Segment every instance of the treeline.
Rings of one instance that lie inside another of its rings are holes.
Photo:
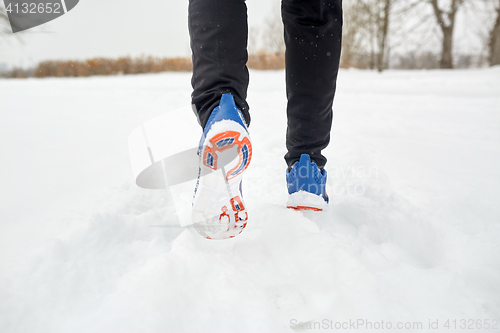
[[[263,51],[259,51],[259,52],[249,55],[247,65],[248,68],[259,70],[277,70],[285,68],[285,56],[284,52],[276,53],[268,53]]]
[[[125,57],[116,59],[102,58],[95,58],[82,61],[44,61],[38,64],[36,68],[26,69],[15,68],[9,72],[3,74],[3,76],[9,78],[21,78],[34,77],[38,78],[53,77],[86,77],[96,75],[118,75],[169,72],[187,72],[192,71],[192,61],[190,57],[168,58],[142,57],[137,58]],[[270,54],[263,52],[250,55],[247,64],[249,68],[261,70],[272,70],[283,69],[285,64],[284,54]]]
[[[500,0],[351,0],[343,2],[343,23],[341,67],[346,68],[374,69],[381,71],[388,69],[403,69],[462,68],[491,66],[500,65]],[[276,0],[276,5],[271,13],[261,25],[249,28],[249,49],[254,53],[260,49],[268,53],[283,53],[285,49],[279,2]]]
[[[34,76],[39,78],[46,77],[82,77],[96,75],[138,74],[147,73],[155,73],[169,71],[192,71],[192,64],[190,58],[163,58],[145,57],[137,58],[123,57],[117,59],[97,58],[81,61],[45,61],[40,63],[34,71]]]
[[[346,68],[375,69],[379,71],[391,69],[467,68],[500,65],[500,0],[350,0],[343,3],[343,21],[342,50],[340,66]],[[192,71],[192,63],[190,58],[123,57],[118,59],[96,58],[83,61],[45,61],[28,70],[16,68],[2,75],[6,77],[19,78],[26,77],[71,77],[84,76],[153,73],[168,71]],[[270,15],[259,27],[250,27],[248,44],[250,55],[247,64],[249,68],[263,70],[283,69],[285,65],[284,54],[283,28],[278,0],[273,0],[277,4]],[[468,33],[463,33],[466,25]],[[456,36],[457,29],[461,35]]]
[[[154,73],[170,71],[192,71],[192,63],[190,58],[166,58],[144,57],[133,58],[129,57],[123,57],[118,59],[100,58],[95,58],[82,61],[44,61],[38,64],[35,68],[30,70],[14,69],[5,76],[14,78],[33,77],[41,78],[48,77],[84,77],[96,75],[110,75],[131,74]]]

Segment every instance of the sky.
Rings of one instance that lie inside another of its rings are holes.
[[[151,55],[163,57],[190,56],[189,40],[187,24],[187,15],[188,0],[143,0],[139,1],[127,0],[81,0],[75,8],[61,17],[38,27],[29,30],[22,34],[22,42],[17,41],[12,34],[0,34],[0,62],[8,66],[29,67],[43,60],[52,60],[83,59],[100,56],[109,57]],[[247,0],[249,27],[259,26],[280,0]],[[5,5],[0,0],[0,6]]]

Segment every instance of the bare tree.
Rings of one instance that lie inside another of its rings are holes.
[[[490,66],[500,65],[500,0],[498,1],[495,7],[496,15],[496,19],[493,27],[490,32],[489,41],[489,62]]]
[[[281,17],[280,6],[275,5],[270,15],[266,19],[264,23],[262,31],[263,35],[263,46],[265,51],[272,54],[280,54],[285,52],[284,33],[284,29]]]
[[[371,69],[377,69],[380,73],[385,67],[387,57],[389,25],[391,17],[391,7],[397,0],[360,0],[361,8],[365,15],[362,16],[366,19],[363,23],[363,28],[369,41],[368,45],[370,49],[369,63]]]
[[[382,9],[380,12],[384,14],[379,15],[379,32],[378,37],[379,45],[378,50],[377,65],[377,69],[380,73],[384,68],[384,59],[386,58],[387,48],[387,40],[389,25],[389,20],[391,5],[394,0],[382,0]]]
[[[343,8],[344,17],[343,24],[342,49],[340,65],[343,67],[350,67],[365,68],[367,61],[365,60],[366,56],[366,51],[371,39],[367,36],[369,29],[367,29],[370,16],[366,12],[366,5],[360,0],[353,0],[344,3]]]
[[[260,31],[259,27],[254,26],[250,26],[252,27],[249,27],[248,40],[247,46],[249,55],[250,54],[254,54],[258,52],[259,51],[260,37]]]
[[[402,25],[409,25],[406,21],[407,17],[413,9],[421,3],[419,0],[352,0],[346,3],[344,14],[344,29],[343,38],[345,41],[343,44],[343,61],[353,57],[353,53],[356,53],[357,63],[372,69],[376,69],[381,72],[389,66],[390,37],[403,35],[403,29],[391,29],[392,22]]]
[[[442,35],[442,48],[440,64],[440,68],[453,68],[453,58],[452,54],[453,48],[453,30],[454,32],[456,14],[458,10],[465,0],[451,0],[451,4],[447,10],[442,8],[439,4],[439,0],[426,0],[432,5],[433,11],[436,18],[438,24],[441,29]]]
[[[0,56],[1,54],[2,48],[5,43],[6,38],[5,37],[6,35],[9,31],[9,20],[7,15],[4,9],[3,4],[0,4]],[[0,64],[1,65],[0,70],[0,77],[5,75],[6,68],[4,64]]]
[[[1,1],[0,3],[0,44],[2,44],[2,42],[7,43],[9,42],[9,38],[14,37],[14,39],[22,42],[22,38],[23,32],[15,34],[12,31],[10,24],[9,18],[5,9]]]
[[[3,6],[0,6],[0,34],[5,34],[9,32],[10,31],[9,26],[9,20],[6,12]]]

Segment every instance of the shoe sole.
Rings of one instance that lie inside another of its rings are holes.
[[[252,155],[252,147],[249,135],[245,128],[233,121],[225,120],[213,125],[207,136],[200,157],[200,174],[194,198],[192,217],[195,229],[204,237],[208,239],[223,239],[232,238],[239,234],[246,227],[248,218],[246,207],[243,202],[240,184],[243,174],[249,166]],[[220,165],[222,153],[236,148],[238,157],[226,165]]]
[[[301,210],[305,210],[320,211],[324,211],[322,210],[324,209],[320,208],[305,206],[287,206],[288,209]]]
[[[299,191],[289,195],[287,203],[287,208],[291,209],[300,210],[325,211],[328,207],[328,205],[322,197],[305,191]]]

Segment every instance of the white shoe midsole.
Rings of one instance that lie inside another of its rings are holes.
[[[309,192],[305,191],[299,191],[288,196],[287,207],[291,208],[300,209],[306,209],[310,208],[320,210],[324,210],[328,208],[328,204],[321,196],[313,194]]]

